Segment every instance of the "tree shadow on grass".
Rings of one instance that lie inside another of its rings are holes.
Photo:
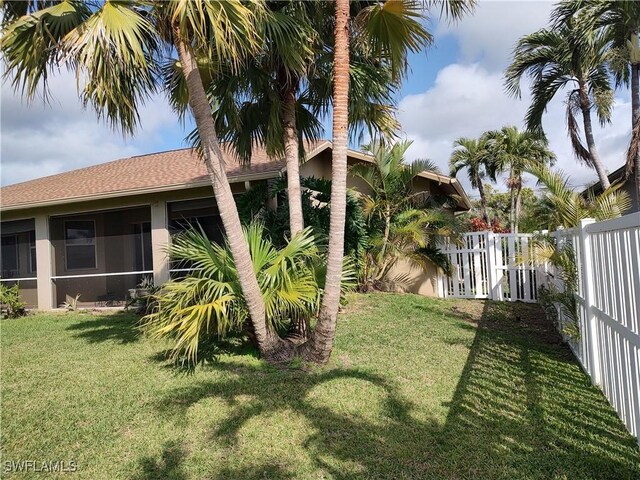
[[[440,436],[440,457],[457,461],[440,463],[446,478],[464,477],[472,472],[483,478],[536,478],[625,479],[640,478],[640,452],[634,439],[628,434],[600,391],[591,384],[558,334],[536,305],[486,302],[474,341],[451,404],[446,423]]]
[[[67,330],[75,332],[74,337],[86,340],[89,343],[114,342],[121,344],[126,344],[138,341],[141,337],[141,333],[137,325],[139,317],[129,312],[117,312],[113,314],[92,316],[85,320],[74,323],[67,327]]]
[[[140,460],[140,475],[134,477],[135,480],[182,480],[187,478],[184,469],[184,459],[186,455],[184,447],[176,441],[169,441],[163,446],[160,460],[150,456],[148,456]]]
[[[469,354],[443,424],[420,413],[419,408],[403,396],[396,383],[391,365],[388,374],[382,375],[363,369],[337,367],[309,372],[278,370],[259,363],[249,364],[231,360],[214,364],[210,367],[221,374],[219,381],[202,381],[171,391],[157,403],[161,415],[188,424],[188,410],[199,402],[213,399],[224,404],[228,414],[207,426],[208,436],[203,442],[234,450],[240,444],[246,445],[247,430],[257,418],[276,418],[283,413],[303,418],[308,427],[303,433],[303,440],[292,447],[300,456],[312,462],[316,477],[343,478],[445,478],[534,479],[561,478],[625,479],[640,478],[640,452],[600,392],[591,385],[557,335],[536,307],[517,305],[507,308],[502,304],[486,301]],[[214,478],[300,478],[295,460],[284,466],[274,458],[273,463],[257,466],[238,452],[208,476]],[[367,415],[366,405],[359,404],[357,411],[342,411],[337,407],[349,396],[372,388],[382,390],[384,402],[376,416]],[[315,395],[316,388],[333,389],[336,397],[322,400]],[[271,442],[269,431],[253,431],[257,442]],[[287,423],[272,426],[287,431]]]

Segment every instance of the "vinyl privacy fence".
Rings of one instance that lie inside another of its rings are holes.
[[[557,245],[571,244],[575,253],[578,276],[578,288],[574,295],[577,306],[577,325],[579,334],[564,337],[580,363],[595,385],[599,386],[632,435],[639,439],[640,427],[640,212],[607,221],[583,220],[577,228],[556,231],[552,235]],[[494,234],[490,232],[473,232],[465,235],[463,245],[445,244],[443,251],[447,254],[453,266],[454,274],[450,277],[441,279],[440,292],[442,297],[483,298],[505,301],[536,301],[538,289],[541,285],[553,286],[560,291],[565,291],[561,278],[550,266],[534,267],[522,261],[533,247],[532,236],[528,234]],[[561,331],[566,331],[563,327],[576,322],[558,305],[558,320]]]

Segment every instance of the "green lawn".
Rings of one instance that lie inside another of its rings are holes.
[[[93,314],[41,315],[1,322],[2,426],[2,478],[7,461],[76,460],[79,470],[66,478],[111,479],[393,478],[614,479],[640,478],[640,451],[599,391],[593,387],[535,307],[475,301],[442,301],[407,295],[376,294],[354,297],[340,319],[336,349],[330,366],[312,372],[274,370],[240,348],[190,376],[179,373],[163,359],[164,345],[138,336],[132,314]],[[30,474],[31,478],[48,478],[48,474]]]

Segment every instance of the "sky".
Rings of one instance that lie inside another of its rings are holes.
[[[430,158],[446,173],[453,141],[460,136],[476,137],[485,131],[512,124],[523,128],[523,118],[529,103],[527,82],[523,82],[523,97],[519,99],[506,96],[503,87],[503,73],[510,60],[511,51],[518,38],[546,26],[553,3],[543,1],[494,1],[480,0],[474,14],[454,24],[434,21],[428,25],[435,37],[434,46],[427,52],[411,55],[410,70],[398,100],[398,117],[402,127],[401,136],[413,141],[407,159]],[[161,94],[148,101],[141,110],[141,126],[135,137],[125,138],[98,119],[92,111],[83,109],[77,95],[75,77],[65,71],[51,80],[52,99],[47,106],[39,99],[28,105],[6,83],[2,85],[0,103],[0,183],[6,185],[125,157],[187,146],[183,138],[191,127],[181,125]],[[543,119],[543,126],[550,143],[558,158],[556,166],[571,175],[571,186],[579,189],[597,180],[596,172],[579,164],[574,158],[566,132],[562,96],[553,101]],[[626,89],[617,92],[611,125],[595,128],[596,141],[605,165],[610,172],[621,166],[630,136],[630,96]],[[469,196],[476,197],[464,175],[459,174]],[[530,177],[526,184],[534,187],[535,181]],[[501,179],[498,187],[505,188]]]

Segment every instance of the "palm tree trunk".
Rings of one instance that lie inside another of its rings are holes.
[[[287,169],[287,185],[291,238],[304,229],[299,168],[299,144],[295,112],[296,103],[294,87],[290,86],[283,94],[283,118],[284,140],[285,157]]]
[[[390,207],[391,206],[387,205],[385,211],[385,225],[383,239],[383,243],[381,249],[381,259],[384,259],[389,238],[390,232],[391,214]]]
[[[591,119],[591,105],[587,94],[585,84],[580,84],[580,102],[583,119],[585,135],[590,156],[591,163],[596,171],[603,189],[604,190],[608,189],[611,186],[603,164],[595,144]]]
[[[331,355],[335,336],[341,289],[342,266],[344,253],[344,234],[345,230],[348,130],[349,59],[349,0],[335,0],[335,40],[334,63],[333,122],[332,181],[331,194],[329,242],[325,288],[316,328],[301,353],[304,359],[311,360],[324,365]]]
[[[192,110],[201,141],[205,165],[214,190],[214,194],[236,267],[243,294],[250,314],[256,341],[262,354],[267,357],[271,351],[275,349],[280,340],[278,336],[267,329],[265,317],[265,307],[254,270],[248,246],[245,240],[235,202],[225,170],[225,165],[211,113],[211,109],[191,46],[183,40],[179,27],[174,29],[174,42],[178,53],[189,94],[189,104]]]
[[[511,168],[509,176],[510,201],[509,220],[510,228],[510,232],[514,233],[515,225],[514,226],[515,208],[515,188],[514,179],[513,174],[514,176],[513,168]]]
[[[489,225],[489,220],[487,210],[487,203],[483,185],[481,180],[479,177],[477,180],[478,189],[480,197],[480,201],[481,213],[484,221]]]
[[[640,119],[640,63],[636,63],[631,65],[631,93],[632,115],[632,120],[633,124]]]
[[[516,187],[515,203],[514,216],[514,230],[511,232],[518,234],[518,224],[520,216],[521,204],[522,180],[520,178]]]
[[[640,123],[640,63],[631,64],[631,92],[632,114],[632,142],[636,142],[636,153],[635,158],[633,158],[633,165],[636,195],[636,200],[638,208],[640,208],[640,149],[637,145],[640,141],[640,138],[633,138],[633,133],[638,131]],[[638,45],[638,33],[634,33],[636,45]]]

